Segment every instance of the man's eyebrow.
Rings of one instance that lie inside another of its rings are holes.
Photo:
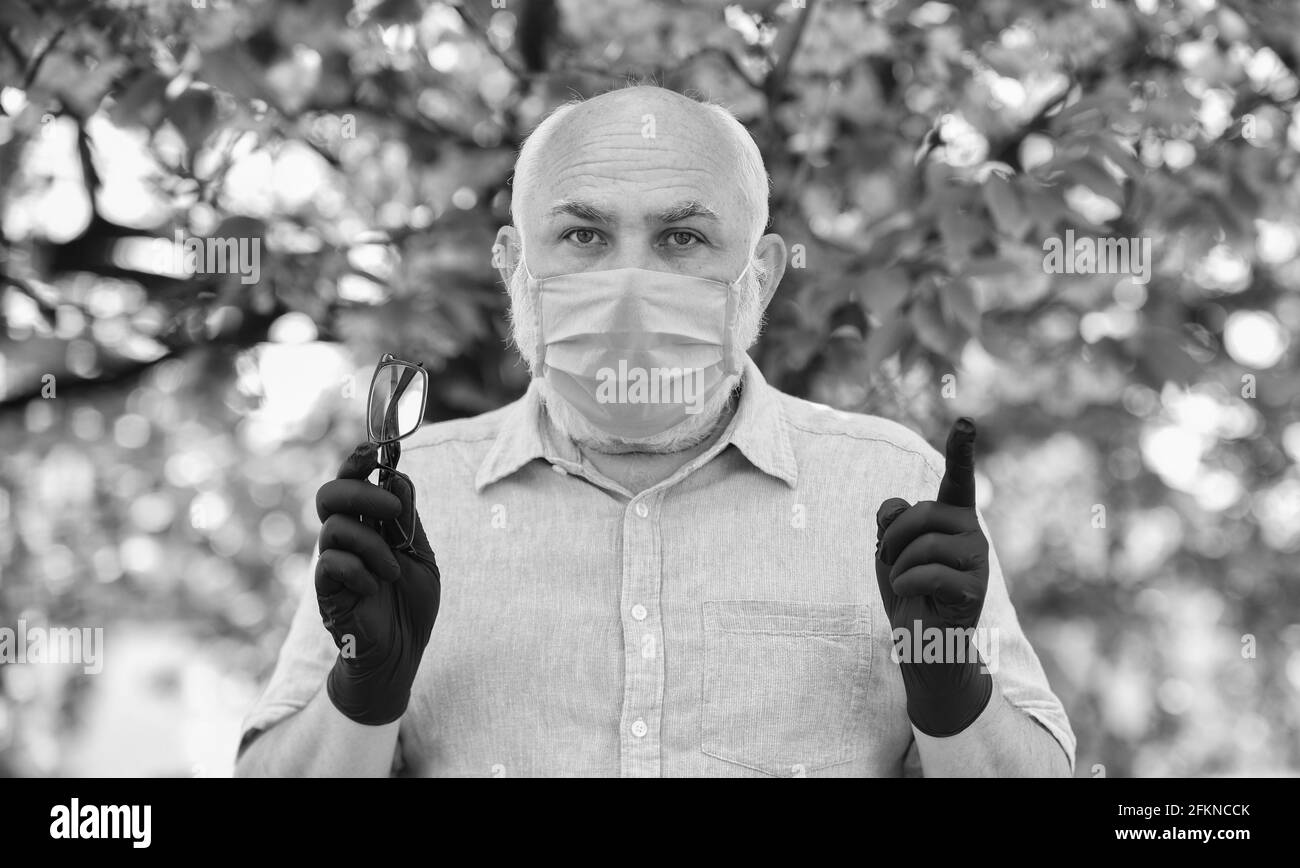
[[[589,203],[578,200],[564,199],[557,202],[547,213],[552,216],[565,214],[589,221],[609,224],[615,222],[612,216],[606,212]]]
[[[676,204],[661,212],[658,216],[659,222],[665,224],[678,222],[694,218],[701,218],[717,222],[721,222],[717,213],[696,199]]]
[[[660,224],[669,224],[696,218],[719,222],[721,219],[715,211],[697,200],[689,200],[672,205],[657,214],[655,218]],[[590,203],[574,199],[562,199],[549,209],[548,216],[567,215],[594,222],[612,224],[616,222],[614,216]]]

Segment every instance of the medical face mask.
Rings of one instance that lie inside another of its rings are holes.
[[[544,377],[569,404],[595,426],[612,435],[632,439],[648,437],[665,432],[699,413],[730,375],[740,373],[742,348],[735,346],[738,287],[749,267],[733,283],[637,268],[574,273],[539,279],[532,277],[525,264],[526,291],[532,294],[537,317],[536,376]]]

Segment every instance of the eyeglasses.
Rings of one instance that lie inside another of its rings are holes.
[[[370,442],[379,445],[379,485],[392,492],[395,478],[402,479],[411,495],[412,508],[396,520],[396,531],[400,540],[399,549],[414,553],[414,487],[409,477],[396,469],[401,453],[400,441],[414,434],[422,424],[427,402],[428,375],[421,362],[412,363],[398,359],[386,352],[375,369],[369,393],[367,413],[367,435]]]

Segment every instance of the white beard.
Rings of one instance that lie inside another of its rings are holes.
[[[667,431],[641,438],[622,437],[601,430],[583,416],[543,377],[537,384],[545,409],[557,431],[578,445],[601,453],[612,454],[640,452],[662,454],[682,451],[698,445],[709,438],[724,418],[738,392],[741,374],[732,374],[725,378],[720,388],[705,402],[700,411]],[[526,290],[526,277],[521,261],[508,282],[512,339],[533,376],[537,376],[539,361],[536,356],[537,316],[535,305]],[[763,324],[761,264],[755,257],[740,284],[737,308],[737,347],[747,350],[757,340]]]

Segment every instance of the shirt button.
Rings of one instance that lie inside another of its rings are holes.
[[[647,615],[647,610],[643,605],[638,603],[632,607],[631,612],[633,618],[638,621],[643,621]]]
[[[639,719],[632,724],[631,730],[634,736],[638,738],[644,737],[648,731],[648,727],[644,720]]]
[[[635,505],[636,514],[640,517],[644,518],[648,516],[649,510],[645,503],[640,502]]]

